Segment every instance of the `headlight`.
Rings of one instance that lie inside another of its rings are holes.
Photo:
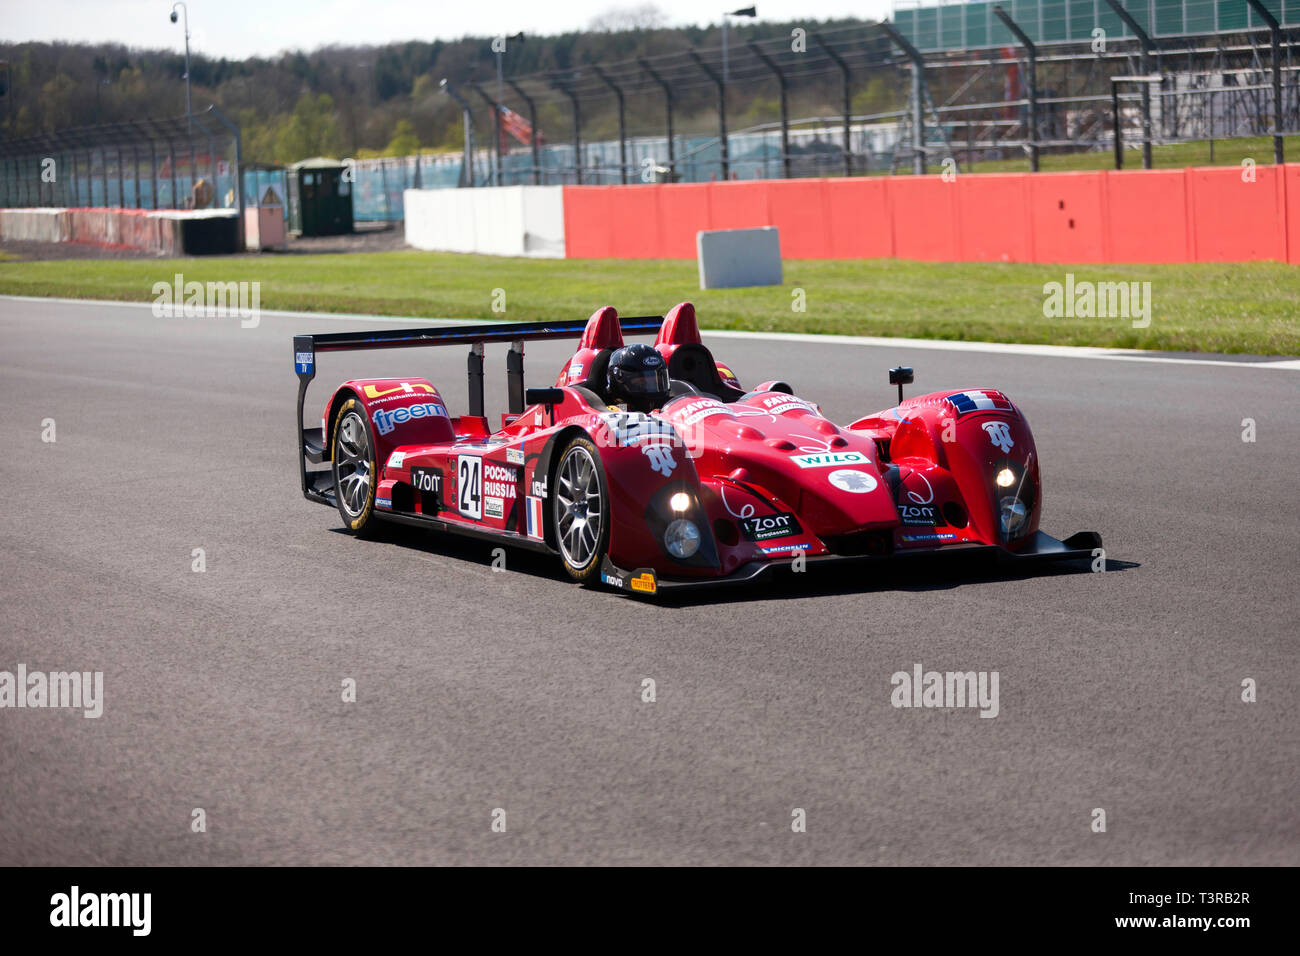
[[[999,520],[1002,534],[1007,537],[1015,537],[1023,530],[1028,516],[1028,511],[1024,503],[1014,496],[1006,496],[999,499]]]
[[[664,543],[669,554],[678,559],[687,559],[696,553],[700,546],[701,536],[698,528],[693,522],[686,519],[677,519],[670,523],[664,535]]]
[[[1007,488],[1014,484],[1016,480],[1016,476],[1012,470],[1008,468],[1004,468],[998,472],[995,480],[997,485],[1002,488]]]
[[[689,495],[683,492],[679,492],[672,495],[669,502],[670,506],[673,511],[678,513],[687,511],[691,504],[691,499]]]

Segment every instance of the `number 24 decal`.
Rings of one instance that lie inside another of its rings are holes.
[[[467,517],[482,520],[482,457],[461,455],[458,459],[458,504],[460,512]]]

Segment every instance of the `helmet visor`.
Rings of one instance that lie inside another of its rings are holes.
[[[666,394],[669,390],[669,378],[666,368],[661,367],[657,369],[632,369],[620,368],[615,371],[616,379],[622,392],[627,395],[647,395]]]

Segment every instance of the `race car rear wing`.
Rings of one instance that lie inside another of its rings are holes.
[[[484,346],[489,343],[510,343],[510,350],[507,356],[508,410],[512,415],[522,413],[525,406],[524,369],[524,342],[554,339],[581,338],[588,320],[575,321],[487,324],[295,335],[293,340],[295,372],[298,378],[297,421],[303,491],[310,497],[317,497],[308,479],[307,462],[320,463],[327,459],[326,437],[320,428],[304,429],[303,415],[307,388],[316,375],[316,353],[327,352],[456,345],[469,345],[468,368],[469,416],[484,416]],[[652,334],[657,332],[663,321],[663,316],[640,316],[620,319],[620,327],[625,335]]]

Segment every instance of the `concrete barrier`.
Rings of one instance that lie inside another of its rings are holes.
[[[148,252],[166,256],[234,253],[239,250],[239,230],[236,210],[138,210],[107,208],[36,209],[0,209],[0,237],[7,240],[82,243]]]
[[[564,203],[563,186],[511,186],[464,189],[406,190],[404,196],[406,243],[417,249],[506,256],[560,258],[565,257]]]
[[[774,226],[761,228],[700,231],[697,235],[697,256],[701,289],[737,288],[770,285],[781,285],[783,280],[779,232]]]
[[[19,241],[63,242],[67,240],[67,210],[59,208],[44,208],[40,209],[0,209],[0,239]]]
[[[963,174],[948,180],[938,175],[617,186],[564,186],[565,254],[572,258],[688,258],[695,253],[695,236],[700,231],[771,226],[780,228],[782,255],[788,259],[855,258],[1054,263],[1145,263],[1271,260],[1300,263],[1300,163],[1283,166],[1234,167],[1015,174]]]

